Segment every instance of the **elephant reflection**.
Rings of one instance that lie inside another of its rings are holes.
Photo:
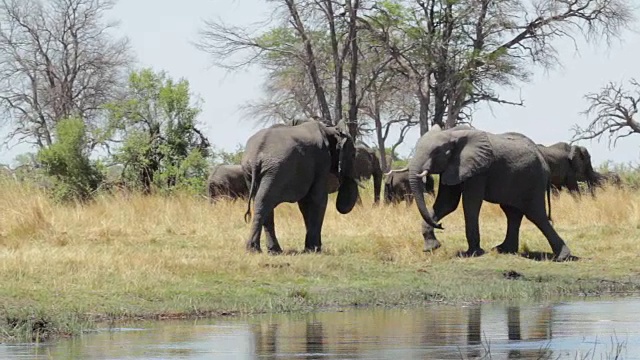
[[[307,355],[306,358],[311,359],[318,359],[323,357],[324,353],[324,335],[323,326],[321,322],[317,321],[307,321],[305,334],[306,342],[306,351]]]
[[[507,339],[511,341],[551,340],[552,336],[551,323],[552,325],[552,307],[545,307],[536,312],[538,316],[528,319],[534,321],[526,326],[527,331],[523,333],[521,323],[521,310],[519,306],[509,306],[507,309]],[[482,342],[482,319],[481,315],[482,311],[482,306],[476,306],[469,309],[468,313],[467,332],[467,345],[471,345],[467,355],[470,357],[481,357],[483,349],[478,347]],[[551,354],[551,350],[540,348],[534,349],[510,349],[507,354],[507,358],[548,358]]]
[[[277,353],[277,343],[278,323],[269,323],[267,324],[256,324],[252,326],[252,330],[254,339],[254,350],[256,355],[275,354]]]
[[[324,356],[325,350],[324,346],[325,342],[325,334],[322,323],[313,319],[308,319],[304,328],[304,343],[302,348],[298,348],[295,344],[285,342],[281,344],[283,348],[278,346],[277,338],[288,338],[287,333],[286,324],[283,332],[278,323],[260,324],[256,324],[252,326],[252,331],[254,340],[253,345],[254,354],[261,357],[270,355],[274,357],[289,353],[295,353],[306,352],[305,358],[310,359],[318,359]]]

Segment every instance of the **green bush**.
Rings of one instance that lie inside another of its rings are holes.
[[[98,163],[92,162],[89,158],[89,152],[86,140],[86,130],[84,120],[76,118],[70,118],[59,121],[55,128],[56,132],[55,142],[49,148],[41,149],[37,154],[37,160],[42,166],[51,183],[51,193],[56,200],[63,201],[85,201],[91,198],[103,179]]]

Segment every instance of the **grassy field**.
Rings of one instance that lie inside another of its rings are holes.
[[[444,246],[432,254],[423,254],[419,215],[415,206],[373,207],[371,190],[364,191],[363,207],[356,207],[349,215],[340,215],[335,209],[335,195],[330,198],[323,230],[323,254],[269,256],[265,254],[251,255],[244,252],[244,243],[250,227],[242,221],[246,202],[209,204],[205,199],[191,196],[159,197],[132,197],[104,196],[89,205],[81,207],[56,205],[36,189],[10,182],[2,182],[0,188],[0,335],[3,339],[58,335],[72,335],[95,326],[96,322],[130,318],[167,318],[245,313],[296,311],[348,306],[409,306],[431,301],[457,302],[512,299],[536,300],[565,295],[590,295],[632,292],[640,289],[640,192],[607,189],[595,200],[587,196],[578,202],[566,193],[552,200],[555,227],[580,261],[563,263],[531,260],[517,255],[502,255],[491,252],[482,257],[467,259],[455,258],[456,251],[466,249],[461,208],[442,221],[446,230],[436,232]],[[304,243],[304,225],[296,204],[284,204],[276,209],[276,232],[285,251],[302,250]],[[488,251],[503,240],[507,220],[498,206],[485,203],[481,216],[482,247]],[[521,233],[521,250],[550,252],[549,244],[534,226],[525,219]],[[515,280],[505,278],[504,273],[513,270],[523,276]]]

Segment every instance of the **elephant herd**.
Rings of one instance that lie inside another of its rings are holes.
[[[481,256],[484,252],[481,246],[478,218],[483,201],[499,204],[506,217],[507,229],[503,242],[494,248],[501,253],[517,253],[519,246],[519,231],[523,216],[532,221],[547,239],[557,262],[573,258],[568,246],[551,224],[550,192],[567,188],[571,193],[580,194],[578,182],[586,182],[591,192],[606,181],[620,185],[620,180],[616,173],[600,174],[593,169],[587,148],[560,143],[549,146],[537,144],[523,134],[512,132],[494,134],[463,125],[444,130],[436,125],[418,140],[413,157],[406,168],[384,172],[375,151],[365,145],[355,145],[343,120],[333,127],[317,121],[309,121],[294,125],[275,125],[258,131],[247,140],[241,165],[220,165],[212,170],[207,183],[208,195],[212,202],[221,197],[248,199],[245,221],[252,221],[246,249],[251,252],[261,252],[261,232],[265,230],[267,251],[274,254],[282,252],[275,232],[274,209],[283,202],[297,203],[303,217],[306,230],[304,252],[320,252],[322,247],[322,229],[329,193],[337,192],[336,207],[340,214],[348,214],[360,200],[360,180],[374,178],[374,204],[378,204],[384,175],[384,203],[389,204],[405,200],[408,206],[414,201],[422,218],[423,251],[430,252],[441,246],[434,233],[434,228],[443,229],[439,222],[456,209],[462,199],[468,249],[459,256]],[[435,197],[432,209],[427,208],[424,197],[425,192]],[[436,195],[433,175],[439,175],[438,190]]]
[[[408,179],[408,169],[396,169],[384,172],[375,150],[364,144],[355,146],[355,156],[354,167],[355,177],[358,182],[373,178],[374,190],[374,204],[379,204],[382,192],[385,204],[397,204],[405,200],[408,206],[412,203],[413,199]],[[207,180],[207,196],[211,203],[224,198],[232,200],[248,198],[249,188],[244,176],[244,172],[240,164],[222,164],[214,167]],[[425,191],[435,197],[434,184],[434,179],[431,175],[423,179]],[[327,193],[335,193],[339,188],[338,177],[330,176],[327,185]],[[386,163],[390,166],[392,159],[388,155]],[[359,196],[357,203],[361,203]],[[382,183],[384,177],[384,185]]]

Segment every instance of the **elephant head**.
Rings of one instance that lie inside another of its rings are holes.
[[[419,139],[415,150],[415,154],[409,164],[409,182],[420,213],[424,220],[432,227],[442,229],[426,208],[423,192],[422,177],[432,174],[440,174],[440,184],[452,186],[460,184],[471,177],[488,169],[493,160],[493,151],[486,132],[474,130],[467,126],[460,126],[447,130],[443,130],[437,125]]]
[[[342,214],[347,214],[352,210],[356,203],[359,196],[358,189],[358,184],[355,179],[355,170],[354,168],[356,152],[354,143],[349,133],[345,123],[341,120],[335,127],[330,128],[328,135],[329,146],[332,154],[332,163],[331,172],[339,178],[339,184],[336,206],[337,210]]]
[[[575,171],[578,181],[587,181],[590,185],[596,182],[596,177],[591,161],[591,157],[587,149],[582,146],[572,145],[569,153],[568,158],[574,171]]]

